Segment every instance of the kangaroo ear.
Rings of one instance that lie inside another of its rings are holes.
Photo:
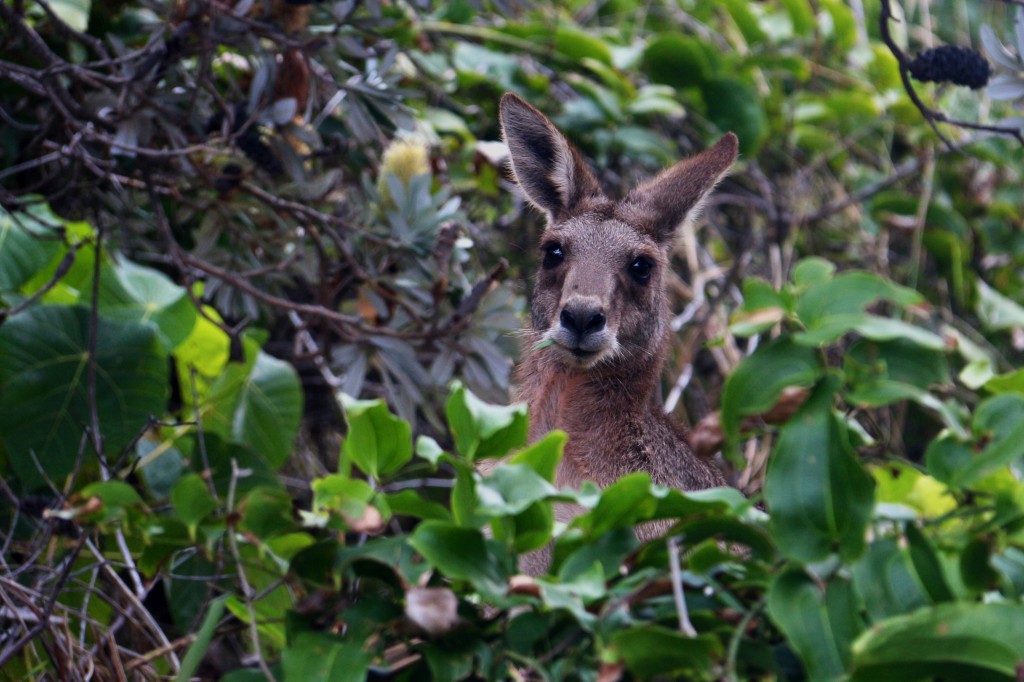
[[[663,243],[673,239],[679,226],[686,220],[691,220],[697,217],[707,197],[737,158],[738,150],[738,138],[729,131],[712,147],[697,155],[679,162],[653,178],[639,185],[628,194],[624,202],[633,205],[639,211],[643,225],[658,241]]]
[[[515,94],[506,92],[500,103],[500,117],[504,140],[510,149],[512,170],[519,184],[530,202],[547,213],[550,219],[564,218],[572,214],[584,198],[602,194],[598,183],[577,151],[546,116]]]

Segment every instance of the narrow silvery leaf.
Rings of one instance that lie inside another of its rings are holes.
[[[128,119],[119,124],[111,149],[112,154],[127,157],[136,157],[136,151],[135,150],[138,146],[138,127],[135,119]]]
[[[1024,81],[1012,75],[1006,74],[1000,74],[994,78],[986,88],[986,93],[990,98],[998,100],[1013,100],[1024,96]]]
[[[271,105],[270,116],[274,123],[281,125],[285,124],[291,121],[297,112],[298,103],[295,97],[288,97],[277,100]]]
[[[1018,7],[1016,12],[1015,23],[1015,29],[1018,57],[1024,57],[1024,8]]]
[[[1016,72],[1019,67],[1018,61],[1015,57],[1000,41],[991,27],[987,25],[983,25],[980,31],[980,35],[983,46],[989,57],[1003,68]]]

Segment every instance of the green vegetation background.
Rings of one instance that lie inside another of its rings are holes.
[[[0,567],[0,678],[14,680],[685,679],[1017,680],[1024,665],[1024,371],[1022,142],[984,127],[1021,128],[1024,23],[1013,2],[907,2],[881,32],[884,3],[834,0],[611,0],[603,3],[379,2],[3,0],[0,4]],[[551,479],[565,440],[558,432],[527,446],[525,409],[506,407],[541,219],[522,204],[505,172],[495,107],[502,92],[516,91],[549,115],[583,151],[613,194],[733,130],[741,140],[741,160],[679,245],[671,282],[676,330],[664,380],[664,403],[728,469],[736,489],[680,494],[633,474],[607,490],[557,491]],[[908,56],[941,44],[982,47],[995,70],[988,90],[913,82],[927,112],[910,100],[893,46]],[[554,565],[545,577],[516,577],[515,556],[553,541]],[[667,539],[639,545],[629,528],[652,518],[676,522]],[[566,528],[554,528],[551,504],[571,500],[589,510]],[[476,460],[515,453],[485,477]],[[937,123],[939,114],[982,127]]]

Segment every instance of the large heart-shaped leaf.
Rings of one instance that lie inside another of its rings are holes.
[[[51,480],[58,481],[72,471],[82,446],[82,437],[90,423],[89,359],[90,311],[83,307],[41,306],[17,315],[0,327],[0,432],[16,475],[30,489],[45,484],[33,457]],[[152,417],[163,415],[168,393],[168,361],[151,326],[113,322],[100,318],[96,334],[95,407],[106,453],[116,453],[139,435]]]

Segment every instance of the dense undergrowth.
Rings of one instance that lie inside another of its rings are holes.
[[[1024,417],[1021,144],[983,127],[1019,127],[1021,27],[1008,3],[909,2],[886,36],[881,6],[835,0],[546,4],[199,2],[93,3],[0,2],[0,204],[0,677],[7,679],[623,679],[1017,679],[1024,660],[1024,486],[1020,481]],[[607,489],[557,490],[551,481],[565,438],[557,432],[529,445],[524,407],[506,407],[539,218],[525,211],[505,173],[496,120],[498,96],[512,89],[546,111],[587,154],[611,193],[733,130],[741,139],[741,161],[679,246],[671,288],[677,317],[664,386],[665,408],[691,425],[700,447],[718,446],[735,488],[685,494],[656,487],[640,472]],[[995,70],[988,91],[914,83],[926,111],[910,99],[887,36],[909,53],[938,44],[982,45]],[[518,577],[515,556],[554,542],[549,575]],[[655,518],[674,522],[664,539],[639,545],[630,527]],[[570,500],[588,511],[567,527],[554,525],[551,504]],[[942,125],[935,111],[983,128]],[[477,461],[508,456],[485,476]]]

